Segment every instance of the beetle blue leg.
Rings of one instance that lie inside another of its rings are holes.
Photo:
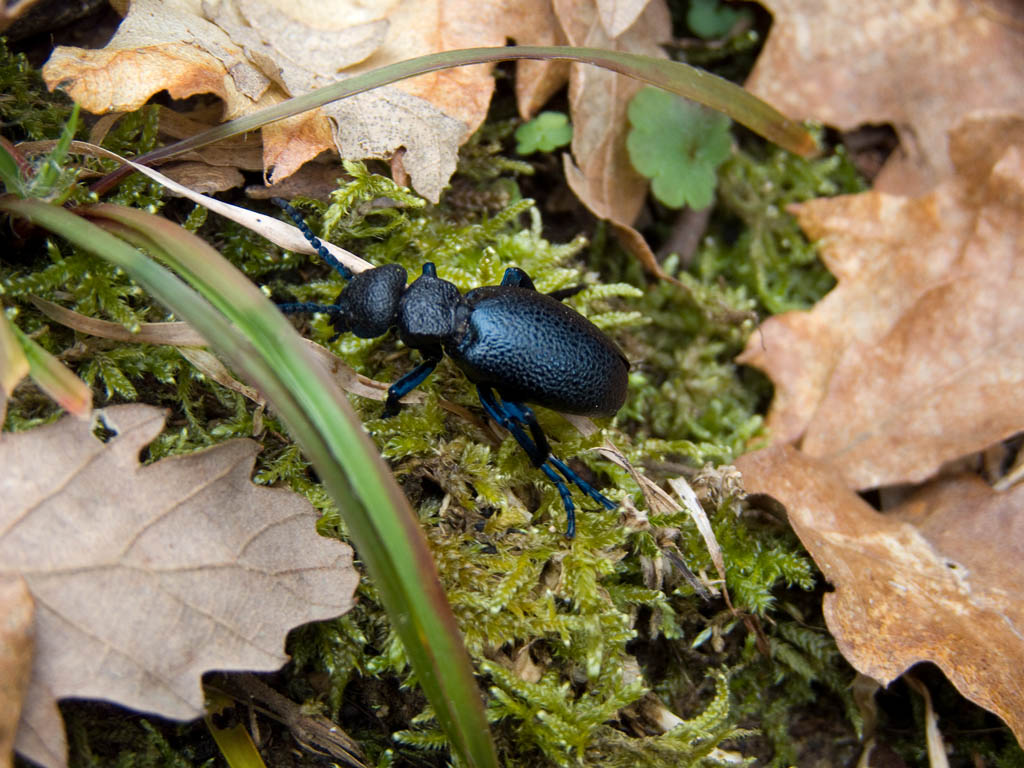
[[[592,499],[610,510],[615,508],[616,504],[595,489],[585,481],[567,465],[553,455],[549,455],[547,459],[565,478],[569,482],[575,485]],[[532,409],[523,404],[509,401],[504,402],[505,409],[512,417],[525,424],[530,428],[531,434],[535,435],[543,433]]]
[[[310,302],[284,302],[276,305],[279,310],[285,314],[298,313],[315,313],[319,312],[328,314],[332,319],[332,324],[336,323],[340,318],[338,307],[334,305],[326,305]],[[341,331],[331,336],[328,341],[333,342],[341,335]]]
[[[565,537],[569,539],[573,538],[575,534],[576,523],[575,518],[575,506],[568,488],[564,482],[558,476],[546,463],[541,468],[555,486],[558,491],[564,506],[566,513],[567,521]]]
[[[551,458],[551,450],[545,434],[537,421],[532,409],[521,403],[508,400],[502,400],[502,407],[507,414],[518,423],[526,425],[539,450],[543,449],[543,457],[540,463],[535,462],[539,466]]]
[[[551,455],[547,440],[532,410],[526,404],[503,400],[499,402],[491,388],[478,385],[478,393],[485,410],[491,418],[509,431],[528,455],[533,463],[540,468],[556,487],[565,508],[567,517],[566,538],[572,538],[575,534],[575,508],[566,481],[575,485],[588,496],[609,509],[614,509],[616,505],[597,491],[562,461]],[[523,424],[529,429],[530,435],[523,429]],[[565,479],[559,477],[558,471]]]
[[[547,295],[559,301],[569,298],[583,291],[588,286],[581,284],[579,285],[571,286],[550,292]]]
[[[314,234],[299,212],[292,205],[282,198],[272,197],[271,202],[284,210],[286,214],[290,217],[319,256],[346,280],[352,279],[353,273],[342,264],[326,249],[321,241]]]
[[[534,466],[542,469],[550,453],[550,449],[545,436],[540,432],[541,440],[540,444],[534,442],[523,430],[512,414],[507,411],[507,403],[498,401],[491,389],[482,385],[477,387],[478,395],[485,410],[492,419],[510,432],[527,454]]]
[[[400,408],[400,398],[420,385],[433,371],[441,359],[441,354],[428,356],[425,361],[409,372],[401,377],[389,387],[382,417],[387,418],[396,415]]]
[[[578,487],[592,499],[600,504],[609,510],[615,509],[617,505],[594,488],[575,473],[570,467],[560,460],[553,456],[548,459],[562,474],[568,481],[574,484]]]

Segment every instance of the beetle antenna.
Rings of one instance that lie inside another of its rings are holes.
[[[336,259],[326,248],[320,239],[315,235],[298,210],[287,201],[278,197],[271,197],[271,202],[284,210],[317,253],[325,262],[333,267],[345,280],[349,280],[353,277],[353,273]]]

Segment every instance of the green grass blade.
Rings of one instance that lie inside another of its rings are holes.
[[[569,46],[512,46],[496,48],[474,48],[440,52],[395,63],[354,76],[228,122],[137,158],[138,163],[149,164],[242,133],[257,129],[269,123],[307,111],[340,99],[425,73],[459,66],[522,59],[565,60],[593,64],[635,78],[718,110],[767,139],[797,154],[810,155],[817,149],[814,139],[800,124],[787,118],[768,104],[730,81],[683,63],[617,51]]]
[[[59,360],[15,326],[11,327],[22,349],[29,366],[29,375],[39,388],[68,412],[80,419],[89,419],[92,408],[92,390]]]
[[[220,727],[217,723],[217,716],[230,709],[235,705],[235,701],[223,694],[206,689],[207,715],[203,718],[209,730],[230,768],[267,768],[246,727],[235,719],[226,727]]]
[[[150,293],[195,327],[239,373],[262,390],[308,457],[341,510],[361,558],[373,576],[418,679],[454,749],[468,766],[497,766],[497,761],[476,683],[456,625],[434,569],[432,558],[412,511],[342,394],[310,355],[299,335],[261,292],[208,245],[176,225],[141,211],[113,206],[96,206],[88,210],[168,259],[206,299],[119,238],[69,211],[33,201],[3,200],[0,208],[16,212],[124,268]]]
[[[0,180],[8,192],[17,194],[21,192],[24,182],[18,162],[4,143],[0,143]]]
[[[13,391],[15,387],[29,371],[29,362],[15,332],[13,325],[8,319],[1,305],[0,308],[0,392],[9,396]]]

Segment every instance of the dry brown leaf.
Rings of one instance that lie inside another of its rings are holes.
[[[262,147],[248,135],[243,134],[176,156],[177,161],[196,161],[215,166],[228,166],[242,170],[258,171],[263,169]],[[219,115],[210,114],[210,109],[188,113],[181,113],[162,106],[159,109],[159,130],[162,135],[178,140],[190,137],[214,126]],[[100,144],[101,140],[91,134],[89,143]]]
[[[70,419],[22,433],[5,435],[0,444],[0,576],[22,575],[36,601],[36,657],[16,745],[19,752],[46,766],[62,766],[66,760],[63,724],[55,702],[69,696],[114,700],[136,709],[185,720],[203,712],[200,674],[209,669],[275,670],[286,660],[282,647],[287,631],[298,624],[339,615],[349,609],[358,577],[352,566],[352,551],[344,544],[319,537],[315,531],[316,513],[306,500],[288,491],[258,487],[249,480],[258,444],[248,440],[235,440],[209,450],[140,466],[138,453],[163,429],[164,413],[150,406],[130,405],[106,409],[103,415],[118,435],[104,444],[94,437],[90,425]]]
[[[206,163],[186,161],[164,165],[161,169],[164,174],[178,183],[199,193],[208,195],[241,186],[244,182],[244,176],[236,167],[214,166]]]
[[[43,74],[49,88],[60,87],[85,109],[96,114],[136,110],[156,92],[166,89],[172,97],[182,99],[197,93],[212,93],[224,100],[226,117],[230,118],[245,114],[270,86],[272,82],[245,58],[244,51],[221,30],[195,13],[197,4],[185,1],[135,0],[114,36],[105,48],[96,51],[58,46],[44,67]]]
[[[58,47],[43,71],[49,86],[61,86],[89,112],[135,109],[162,88],[179,98],[205,91],[225,99],[228,118],[244,114],[342,78],[404,59],[455,48],[505,45],[509,37],[524,45],[557,42],[560,34],[548,0],[507,0],[482,4],[473,0],[398,0],[373,6],[356,0],[311,1],[307,0],[134,0],[115,38],[100,52]],[[431,73],[268,125],[263,132],[263,165],[276,183],[328,148],[348,159],[385,158],[404,147],[403,164],[416,191],[435,202],[455,168],[458,146],[484,121],[494,86],[490,64]],[[533,109],[564,82],[558,66],[525,62],[520,104],[525,113]]]
[[[1024,744],[1024,666],[1024,601],[1024,486],[997,493],[974,475],[952,476],[923,487],[888,515],[878,513],[846,486],[845,479],[828,464],[785,446],[778,446],[741,457],[737,462],[748,493],[770,495],[786,507],[792,526],[835,590],[824,597],[825,619],[843,654],[857,670],[887,685],[915,663],[928,660],[939,666],[964,696],[1002,717]]]
[[[518,109],[522,119],[530,119],[559,90],[569,81],[570,63],[566,61],[521,60],[516,63],[515,90]],[[508,35],[517,45],[567,45],[567,40],[555,15],[551,0],[523,0],[519,27],[509,29]],[[505,0],[511,4],[517,0]]]
[[[764,49],[747,83],[748,89],[795,119],[814,119],[847,130],[868,123],[893,123],[907,159],[901,162],[902,173],[913,171],[919,182],[899,178],[895,169],[886,169],[875,188],[893,192],[925,191],[953,170],[947,152],[947,133],[969,113],[981,110],[1002,110],[1024,115],[1024,10],[1011,0],[909,0],[896,4],[882,0],[854,3],[838,0],[761,0],[773,15],[773,24]]]
[[[982,449],[1024,429],[1024,303],[1024,120],[1005,118],[994,120],[967,120],[950,141],[958,174],[923,198],[897,198],[876,192],[809,202],[796,207],[797,217],[810,236],[820,241],[823,260],[838,279],[838,286],[809,312],[794,312],[768,319],[739,359],[768,372],[777,389],[767,423],[776,441],[801,441],[805,453],[832,461],[851,487],[862,488],[925,480],[945,462]]]
[[[642,207],[646,196],[648,181],[633,168],[626,147],[626,139],[629,126],[626,115],[629,101],[644,85],[638,81],[607,70],[580,64],[572,64],[569,97],[573,123],[572,156],[563,155],[563,166],[569,186],[580,200],[597,216],[613,223],[621,242],[650,268],[657,264],[654,254],[632,226]],[[671,24],[665,0],[651,0],[628,29],[616,38],[609,35],[595,0],[554,0],[554,6],[569,44],[630,52],[660,58],[666,57],[658,44],[667,40],[671,32]]]
[[[34,643],[34,604],[24,580],[18,576],[0,576],[0,768],[11,768],[15,737],[30,676]]]
[[[338,188],[340,181],[346,178],[346,174],[337,159],[324,156],[317,161],[305,164],[294,174],[270,186],[250,184],[245,187],[245,195],[251,199],[269,199],[273,197],[282,197],[286,199],[302,196],[317,199],[327,199],[331,192]]]
[[[650,0],[596,0],[601,23],[609,37],[615,38],[622,34],[634,23],[650,2]]]
[[[129,330],[121,323],[93,318],[66,308],[52,302],[34,296],[30,299],[37,309],[51,319],[68,327],[83,333],[124,342],[158,344],[181,346],[207,346],[206,340],[188,324],[182,321],[158,323],[140,323],[136,330]]]

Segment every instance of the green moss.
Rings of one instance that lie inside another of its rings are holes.
[[[736,288],[743,286],[757,302],[759,311],[774,314],[796,309],[807,309],[834,286],[834,279],[819,260],[816,249],[803,234],[786,206],[816,198],[864,191],[865,184],[840,147],[820,158],[806,160],[775,147],[738,150],[719,170],[719,208],[710,233],[697,254],[695,273],[706,285],[718,280]]]
[[[102,146],[123,156],[133,157],[151,150],[156,146],[159,123],[159,108],[154,105],[147,105],[120,118],[104,139]],[[157,213],[163,206],[164,187],[141,174],[132,174],[118,185],[106,202],[134,207]],[[95,163],[105,171],[114,170],[118,165],[115,161],[105,160]]]
[[[69,768],[196,768],[211,768],[217,764],[216,758],[210,756],[209,737],[202,721],[185,724],[168,724],[156,725],[145,719],[107,705],[91,708],[78,701],[61,706],[69,737]]]
[[[24,54],[10,51],[6,38],[0,37],[0,116],[5,126],[5,136],[13,141],[54,139],[58,136],[70,116],[72,105],[69,99],[62,93],[49,93],[38,71],[32,68]],[[15,133],[9,132],[11,126]]]

